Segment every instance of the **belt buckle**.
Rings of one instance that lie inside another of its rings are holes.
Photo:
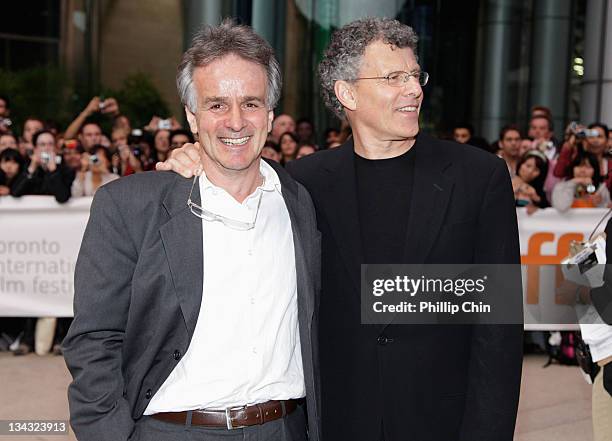
[[[231,411],[236,410],[244,409],[248,406],[246,405],[242,405],[244,406],[238,406],[227,408],[225,410],[226,421],[227,429],[230,430],[238,429],[246,427],[247,426],[241,425],[243,426],[233,426],[231,418]]]

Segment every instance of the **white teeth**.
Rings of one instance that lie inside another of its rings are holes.
[[[250,137],[248,135],[247,137],[239,138],[219,138],[224,144],[229,145],[244,145],[248,141]]]
[[[410,112],[414,112],[418,109],[417,108],[416,106],[406,106],[399,109],[398,109],[399,111]]]

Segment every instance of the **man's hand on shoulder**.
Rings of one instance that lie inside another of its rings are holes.
[[[161,171],[173,171],[186,178],[190,178],[196,175],[201,175],[202,171],[202,164],[200,155],[201,147],[198,141],[193,144],[191,143],[187,143],[181,147],[170,152],[169,158],[162,162],[158,162],[156,165],[156,170]]]

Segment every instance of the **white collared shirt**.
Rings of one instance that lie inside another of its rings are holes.
[[[305,397],[304,378],[298,324],[297,290],[293,236],[289,214],[281,193],[281,184],[277,174],[270,165],[260,160],[260,170],[265,182],[240,204],[224,190],[214,185],[203,174],[199,180],[202,207],[206,210],[225,217],[248,223],[256,219],[254,228],[244,231],[233,229],[218,221],[202,220],[203,236],[203,290],[201,306],[193,337],[186,353],[151,400],[144,414],[208,408],[221,409],[276,400]]]

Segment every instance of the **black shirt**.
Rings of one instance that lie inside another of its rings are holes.
[[[373,264],[402,263],[404,259],[404,253],[412,193],[416,152],[414,146],[401,156],[387,159],[369,160],[355,154],[355,167],[357,186],[358,209],[362,243],[365,262]]]

